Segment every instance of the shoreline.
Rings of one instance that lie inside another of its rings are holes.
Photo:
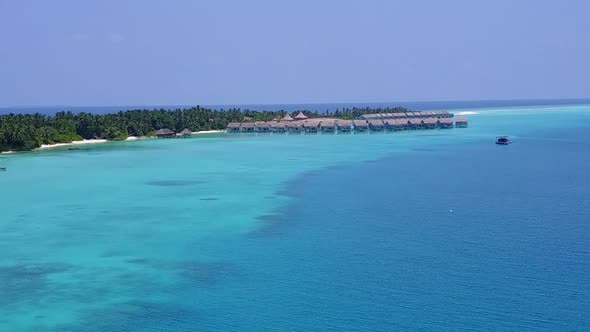
[[[106,143],[109,141],[105,139],[85,139],[81,141],[73,141],[69,143],[61,143],[47,144],[43,144],[39,147],[33,150],[42,150],[56,148],[70,146],[80,145],[95,144],[99,144]]]
[[[128,136],[125,140],[119,141],[114,141],[103,139],[86,139],[79,141],[73,141],[69,143],[65,143],[43,144],[39,147],[29,151],[1,151],[0,155],[8,155],[24,153],[36,151],[42,151],[56,148],[76,146],[94,144],[102,144],[112,142],[129,142],[141,140],[151,139],[155,139],[157,137],[137,136]],[[225,130],[208,130],[202,131],[192,132],[192,135],[201,135],[212,134],[225,133]]]
[[[224,133],[227,131],[225,130],[208,130],[206,131],[202,131],[192,132],[192,135],[212,134],[220,133]]]

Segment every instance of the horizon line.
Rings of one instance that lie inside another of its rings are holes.
[[[523,98],[507,99],[476,99],[438,100],[416,101],[368,101],[346,102],[327,102],[277,103],[227,103],[223,104],[219,103],[213,104],[204,103],[184,104],[130,104],[108,105],[22,105],[0,106],[0,109],[37,108],[74,107],[139,107],[143,106],[156,107],[184,107],[188,106],[192,107],[201,106],[209,107],[216,106],[262,106],[285,105],[322,105],[345,104],[349,105],[360,104],[393,104],[398,103],[402,104],[413,103],[431,103],[454,102],[520,102],[553,101],[590,101],[590,97],[578,97],[574,98],[541,98],[527,99]]]

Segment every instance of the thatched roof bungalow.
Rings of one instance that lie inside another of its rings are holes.
[[[390,119],[385,121],[385,128],[388,130],[395,131],[404,130],[406,126],[407,122],[407,120],[397,119]]]
[[[465,118],[457,118],[455,121],[455,127],[460,128],[464,128],[468,127],[468,120]]]
[[[384,124],[382,120],[378,119],[372,119],[374,120],[369,120],[369,128],[373,131],[383,131],[384,129]]]
[[[436,111],[436,116],[440,118],[451,118],[455,115],[447,111]]]
[[[338,120],[337,123],[337,128],[339,132],[349,132],[352,130],[351,125],[352,125],[352,121],[348,120]]]
[[[380,116],[377,114],[364,114],[360,116],[359,119],[363,120],[367,120],[374,119],[378,118]]]
[[[181,131],[179,135],[184,138],[187,138],[192,136],[192,131],[186,128],[185,129]]]
[[[363,120],[355,120],[353,121],[354,129],[357,132],[364,132],[368,130],[368,125],[367,121]]]
[[[438,119],[433,117],[427,117],[429,118],[424,118],[423,121],[424,127],[427,129],[434,129],[436,128],[438,123]]]
[[[156,133],[156,136],[159,138],[172,138],[176,137],[176,134],[171,130],[167,128],[161,128],[163,129],[159,129]]]
[[[226,130],[227,130],[228,133],[233,133],[240,132],[240,123],[229,123]]]
[[[270,124],[267,122],[262,121],[258,121],[256,122],[255,123],[255,131],[257,132],[266,133],[270,132]]]
[[[243,132],[250,133],[255,131],[255,124],[253,123],[242,123],[241,128],[240,128],[242,133]]]
[[[293,121],[294,119],[288,114],[286,114],[282,119],[282,121]]]
[[[410,118],[407,123],[409,128],[412,129],[423,129],[424,127],[424,123],[423,125],[422,119],[418,118]]]
[[[453,127],[453,122],[451,118],[439,118],[438,121],[438,127],[444,129],[454,128]]]
[[[270,131],[273,132],[278,133],[282,133],[286,132],[286,124],[281,122],[271,122],[270,125]]]
[[[321,121],[320,126],[322,132],[333,133],[335,130],[336,125],[336,121],[333,119],[327,119]]]
[[[296,120],[304,120],[309,118],[301,111],[293,118]]]
[[[406,118],[398,118],[400,119],[395,119],[395,126],[401,130],[409,129],[408,128],[408,119]]]
[[[301,122],[287,122],[286,125],[287,131],[291,133],[301,133],[303,130],[303,123]]]
[[[303,124],[304,131],[307,133],[317,133],[319,130],[320,125],[320,121],[316,120],[307,120],[309,121],[304,121]]]

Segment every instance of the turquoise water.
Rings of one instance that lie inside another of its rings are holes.
[[[58,150],[0,157],[0,163],[9,169],[0,175],[0,331],[249,331],[272,330],[312,331],[341,330],[589,330],[590,282],[590,218],[590,105],[473,110],[479,114],[469,115],[470,129],[346,135],[221,135],[182,140],[152,140],[87,147],[80,151]],[[492,144],[496,135],[511,135],[516,142],[508,147]]]

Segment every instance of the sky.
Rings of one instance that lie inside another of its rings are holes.
[[[66,105],[79,106],[309,103],[579,98],[590,98],[590,1],[582,0],[410,0],[406,1],[368,0],[231,1],[227,0],[103,0],[99,1],[61,0],[0,0],[0,106]]]

